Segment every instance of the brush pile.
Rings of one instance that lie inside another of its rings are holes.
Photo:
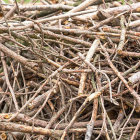
[[[140,2],[124,0],[120,1],[104,0],[87,0],[83,1],[63,0],[53,0],[49,1],[45,0],[28,4],[14,2],[8,3],[1,2],[0,11],[0,68],[0,136],[2,140],[52,140],[56,139],[67,140],[120,140],[136,140],[140,139]]]

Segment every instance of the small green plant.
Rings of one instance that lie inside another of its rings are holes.
[[[125,5],[125,0],[117,0],[120,2],[124,5]]]
[[[125,1],[126,0],[117,0],[120,2],[124,5],[126,4]],[[131,0],[129,0],[128,3],[131,4],[134,2]]]

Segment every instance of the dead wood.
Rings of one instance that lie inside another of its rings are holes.
[[[43,140],[48,139],[52,140],[57,139],[82,140],[103,139],[112,140],[130,139],[132,140],[139,139],[140,119],[140,34],[139,30],[140,20],[140,2],[134,1],[92,0],[49,0],[31,1],[27,4],[24,0],[18,1],[9,0],[8,3],[0,1],[0,52],[0,112],[0,139]]]

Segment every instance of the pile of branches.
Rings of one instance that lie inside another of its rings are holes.
[[[133,140],[140,139],[140,46],[140,3],[134,0],[130,1],[95,0],[75,1],[70,0],[60,1],[47,1],[43,0],[39,3],[23,4],[17,2],[6,4],[1,1],[0,8],[0,13],[1,17],[0,24],[0,115],[0,134],[2,140],[43,140],[48,139],[89,140],[97,139],[104,140]]]

